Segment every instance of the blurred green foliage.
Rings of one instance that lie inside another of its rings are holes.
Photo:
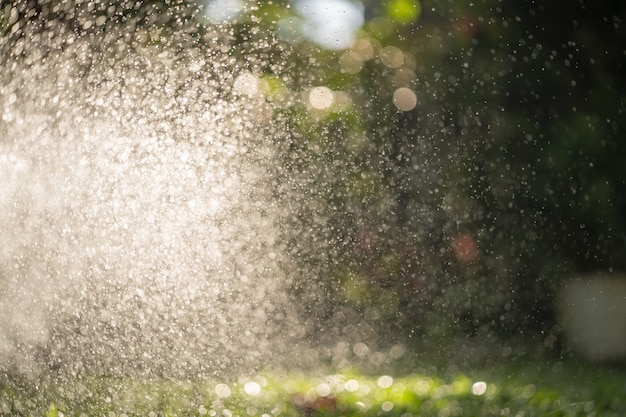
[[[599,271],[611,273],[623,272],[626,266],[626,172],[623,165],[624,99],[624,6],[616,2],[584,3],[565,8],[522,1],[502,3],[487,0],[466,4],[455,2],[366,2],[366,22],[352,47],[345,51],[323,51],[305,43],[293,44],[296,59],[288,86],[297,92],[308,86],[322,85],[349,95],[350,104],[316,112],[296,105],[290,112],[295,154],[290,155],[294,172],[306,172],[301,191],[306,202],[299,218],[311,225],[312,240],[327,245],[313,245],[313,252],[325,252],[320,279],[335,305],[347,302],[394,335],[397,328],[424,344],[459,336],[481,340],[490,346],[496,339],[512,346],[527,346],[530,341],[550,350],[558,347],[559,329],[552,301],[562,283],[580,274]],[[416,107],[404,112],[394,106],[394,92],[403,87],[415,92]]]
[[[159,378],[147,380],[98,376],[94,375],[72,380],[37,380],[35,389],[32,381],[13,380],[0,382],[0,411],[3,415],[59,417],[69,415],[171,416],[239,415],[322,416],[369,416],[446,415],[467,416],[490,415],[621,416],[626,410],[626,403],[621,395],[626,388],[622,374],[604,369],[592,369],[560,363],[552,368],[539,364],[535,367],[485,369],[462,372],[423,371],[396,375],[382,374],[368,375],[353,371],[313,375],[268,373],[226,381],[195,380],[185,381]]]

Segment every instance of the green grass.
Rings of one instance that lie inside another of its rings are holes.
[[[36,380],[5,376],[0,382],[0,415],[60,417],[65,416],[204,416],[213,417],[256,416],[260,417],[295,416],[435,416],[439,417],[466,416],[626,416],[626,370],[558,363],[554,365],[540,364],[476,370],[463,373],[456,371],[425,372],[402,375],[366,375],[353,370],[324,374],[290,372],[285,374],[271,372],[229,381],[146,379],[126,377],[94,376],[56,380],[52,377]]]

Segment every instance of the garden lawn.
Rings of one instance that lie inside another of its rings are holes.
[[[465,372],[447,371],[416,372],[403,375],[367,375],[350,369],[335,373],[270,372],[228,380],[180,380],[161,378],[142,379],[129,377],[85,376],[68,380],[51,377],[32,380],[4,375],[0,381],[0,414],[10,416],[118,416],[207,416],[211,417],[346,416],[441,416],[626,416],[626,369],[557,362],[552,364],[494,367]]]

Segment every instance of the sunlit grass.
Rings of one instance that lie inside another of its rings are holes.
[[[355,370],[323,374],[290,372],[285,374],[269,372],[231,380],[186,380],[99,376],[30,382],[15,378],[5,378],[0,386],[0,414],[55,417],[64,416],[208,416],[212,417],[257,416],[261,417],[294,416],[534,416],[624,416],[626,411],[626,371],[558,363],[554,366],[525,366],[473,371],[451,375],[444,371],[436,374],[414,373],[406,375],[366,375]]]

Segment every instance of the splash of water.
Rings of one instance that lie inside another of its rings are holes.
[[[167,11],[147,11],[121,19],[113,9],[89,10],[90,3],[80,1],[64,8],[67,13],[75,7],[72,20],[58,18],[63,12],[44,5],[33,18],[22,17],[28,11],[5,8],[8,32],[0,41],[3,64],[0,74],[0,335],[0,368],[28,372],[49,367],[77,372],[95,368],[115,372],[213,374],[262,363],[263,359],[279,356],[282,347],[302,337],[301,327],[293,318],[285,292],[287,280],[277,224],[280,214],[270,186],[274,142],[283,132],[270,122],[272,110],[257,88],[245,88],[257,81],[258,68],[241,66],[228,52],[231,45],[227,28],[201,28],[174,6]]]

